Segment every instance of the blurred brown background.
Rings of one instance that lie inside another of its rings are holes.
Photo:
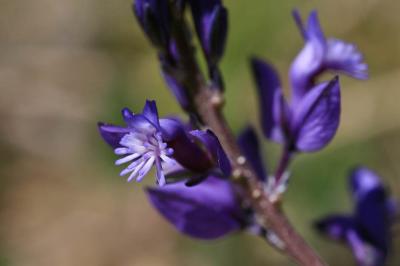
[[[140,184],[127,184],[113,164],[115,157],[97,134],[96,121],[120,122],[120,109],[126,105],[139,112],[146,98],[157,100],[161,114],[181,112],[161,80],[155,54],[133,18],[129,1],[0,0],[0,197],[0,266],[47,266],[80,265],[91,266],[126,265],[151,266],[292,265],[287,259],[276,253],[260,239],[245,235],[236,235],[212,243],[195,241],[180,235],[154,211],[146,200]],[[367,164],[381,174],[396,196],[400,198],[400,165],[398,161],[400,150],[400,28],[399,2],[394,0],[280,1],[252,0],[225,0],[230,13],[230,28],[227,51],[222,65],[227,87],[226,114],[236,133],[248,122],[257,123],[256,99],[247,60],[253,53],[267,58],[277,66],[286,85],[288,67],[303,43],[289,13],[293,7],[298,7],[304,15],[313,8],[317,8],[326,34],[357,43],[365,55],[370,67],[371,79],[364,82],[342,78],[343,110],[341,127],[333,143],[317,154],[300,156],[294,163],[292,183],[285,201],[287,212],[297,228],[332,265],[354,265],[348,249],[321,238],[311,229],[310,221],[327,213],[350,211],[352,207],[347,188],[346,171],[358,164]],[[278,147],[269,144],[264,146],[269,165],[273,167]],[[388,265],[400,265],[398,240]]]

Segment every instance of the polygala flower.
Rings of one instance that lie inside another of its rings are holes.
[[[305,40],[305,45],[293,62],[289,73],[292,93],[289,103],[284,97],[280,80],[275,68],[257,57],[252,60],[252,68],[256,82],[259,95],[261,124],[265,136],[269,139],[282,144],[290,151],[314,152],[323,148],[333,139],[339,125],[341,107],[339,79],[335,77],[330,81],[317,82],[317,78],[326,71],[334,71],[346,74],[355,78],[364,79],[368,77],[366,65],[361,54],[354,45],[335,39],[326,39],[321,29],[316,12],[311,12],[306,26],[304,26],[297,11],[294,11],[294,18]]]
[[[293,93],[293,101],[295,102],[301,99],[304,94],[314,86],[318,76],[328,70],[343,73],[358,79],[366,79],[368,76],[368,69],[367,65],[363,60],[363,56],[354,44],[347,43],[341,40],[332,38],[326,39],[320,25],[316,11],[311,11],[306,25],[304,25],[297,10],[293,10],[293,15],[297,25],[305,41],[304,47],[293,62],[290,71],[290,77]]]
[[[261,123],[264,135],[269,139],[284,145],[289,152],[295,151],[310,152],[319,150],[326,146],[333,138],[339,125],[340,113],[340,88],[339,81],[337,77],[328,82],[322,82],[309,89],[309,90],[299,101],[288,104],[283,96],[280,80],[276,72],[272,66],[260,59],[254,58],[252,61],[252,67],[259,95]]]
[[[222,176],[230,174],[230,164],[216,136],[210,131],[188,130],[188,126],[183,124],[179,119],[171,118],[167,118],[159,119],[155,101],[147,101],[145,106],[141,114],[134,114],[127,108],[123,109],[122,114],[127,127],[124,127],[101,123],[99,123],[99,127],[100,133],[105,141],[113,147],[115,154],[123,157],[114,162],[118,165],[129,163],[127,167],[121,171],[120,176],[128,175],[128,181],[134,180],[141,181],[154,165],[156,166],[157,182],[160,186],[167,184],[165,174],[173,174],[184,171],[191,172],[192,175],[200,175],[204,177],[210,170]]]
[[[343,241],[349,245],[357,261],[360,266],[379,266],[384,265],[390,246],[391,239],[390,228],[393,223],[396,212],[396,207],[393,201],[389,199],[386,191],[378,175],[365,167],[361,167],[354,170],[351,174],[349,178],[351,190],[355,204],[355,208],[353,214],[344,215],[340,214],[328,216],[316,222],[316,228],[322,233],[335,240]]]

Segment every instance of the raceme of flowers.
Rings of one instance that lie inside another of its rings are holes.
[[[222,92],[224,84],[218,65],[223,56],[228,32],[228,12],[220,0],[136,0],[133,4],[133,10],[139,24],[157,52],[163,76],[167,85],[181,106],[190,116],[190,123],[173,116],[159,117],[155,101],[147,101],[141,113],[134,113],[127,108],[121,109],[125,126],[119,126],[103,123],[98,124],[101,137],[111,146],[118,157],[114,164],[123,166],[120,175],[139,182],[155,167],[155,185],[146,189],[150,202],[177,230],[192,237],[204,239],[213,239],[225,236],[230,233],[244,230],[265,237],[271,234],[257,222],[254,212],[244,199],[242,190],[232,180],[231,164],[216,135],[196,118],[192,88],[185,78],[185,47],[193,47],[192,37],[196,33],[207,67],[207,82],[212,85],[210,89]],[[337,39],[324,37],[316,11],[312,11],[304,24],[297,10],[292,14],[305,44],[292,62],[289,72],[291,96],[288,100],[284,97],[279,76],[273,66],[262,59],[255,57],[250,61],[258,93],[261,128],[266,139],[281,144],[283,153],[275,172],[269,171],[263,161],[256,131],[250,125],[243,130],[237,141],[242,153],[270,194],[275,196],[274,200],[279,199],[287,187],[289,163],[297,153],[318,151],[327,146],[335,135],[339,125],[341,109],[340,83],[337,75],[328,80],[319,80],[322,74],[334,72],[338,75],[343,74],[358,79],[368,78],[367,66],[355,45]],[[352,188],[356,205],[354,215],[335,215],[317,222],[317,228],[331,238],[343,241],[349,245],[360,265],[381,265],[385,260],[390,244],[389,230],[394,209],[390,209],[385,191],[377,175],[365,168],[358,168],[351,176]],[[190,11],[194,22],[191,28],[183,15],[186,10]],[[177,35],[183,32],[186,37],[184,45]]]

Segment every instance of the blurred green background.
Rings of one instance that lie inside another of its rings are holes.
[[[113,162],[115,157],[98,135],[96,125],[98,120],[121,123],[120,109],[126,105],[139,112],[146,98],[157,100],[161,115],[181,112],[161,79],[155,54],[133,18],[129,1],[59,0],[0,0],[0,151],[0,266],[127,265],[149,266],[293,265],[286,258],[278,254],[261,240],[248,235],[235,235],[212,243],[192,240],[180,235],[150,207],[139,184],[126,184]],[[391,0],[283,1],[271,0],[225,0],[230,13],[230,29],[226,54],[222,66],[227,88],[225,113],[235,132],[249,123],[258,124],[255,93],[248,65],[250,55],[258,55],[268,59],[276,65],[287,88],[287,71],[292,60],[301,47],[302,41],[290,15],[291,8],[298,7],[304,16],[313,8],[318,9],[321,21],[327,35],[357,43],[369,62],[371,78],[365,82],[342,78],[343,109],[341,126],[335,140],[323,151],[316,154],[300,156],[292,165],[293,179],[284,206],[295,226],[331,265],[355,265],[348,249],[316,235],[309,224],[315,219],[330,212],[349,212],[352,207],[348,191],[346,176],[349,169],[358,164],[367,164],[382,175],[395,196],[400,197],[400,117],[400,30],[399,1]],[[263,146],[270,170],[274,165],[278,152],[277,146],[264,142]],[[395,242],[388,265],[400,265],[399,240]]]

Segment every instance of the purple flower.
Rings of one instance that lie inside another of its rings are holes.
[[[216,65],[222,56],[224,51],[226,40],[228,24],[228,16],[226,8],[222,4],[220,0],[188,0],[191,8],[196,30],[208,62],[210,66]]]
[[[302,22],[299,14],[296,9],[293,13],[295,20],[305,41],[305,46],[294,60],[290,70],[290,76],[293,93],[293,101],[295,102],[301,99],[304,94],[313,87],[318,76],[328,70],[337,71],[358,79],[364,79],[368,78],[367,67],[362,55],[355,45],[336,39],[326,39],[319,23],[316,11],[312,11],[309,16],[306,27]]]
[[[290,104],[284,99],[281,83],[277,73],[271,65],[259,59],[252,59],[252,68],[256,82],[259,95],[261,124],[264,134],[267,138],[286,146],[286,150],[309,152],[320,150],[330,142],[338,129],[341,109],[339,80],[336,76],[329,82],[316,83],[317,76],[328,70],[334,70],[361,79],[367,78],[367,67],[360,52],[354,46],[335,39],[326,40],[320,27],[316,11],[311,12],[308,20],[307,27],[303,26],[298,12],[294,10],[294,17],[305,40],[305,46],[293,62],[289,73],[292,89],[292,97]]]
[[[134,114],[127,108],[123,109],[122,114],[127,127],[114,126],[109,124],[99,123],[99,130],[101,135],[106,142],[114,148],[115,154],[123,157],[116,161],[116,165],[131,163],[119,174],[122,176],[129,174],[128,181],[135,179],[140,182],[155,164],[157,173],[157,183],[161,186],[166,183],[166,179],[165,174],[173,174],[177,171],[184,171],[204,175],[211,171],[215,172],[223,176],[228,176],[231,170],[229,161],[224,152],[216,136],[209,131],[189,131],[187,127],[177,119],[169,118],[159,119],[155,101],[147,101],[145,106],[141,114]]]
[[[313,87],[296,102],[293,102],[289,105],[284,98],[279,77],[273,67],[264,61],[256,58],[252,60],[252,67],[259,95],[260,111],[260,115],[262,127],[264,134],[267,138],[279,143],[284,144],[288,150],[308,152],[316,151],[326,146],[333,138],[338,128],[340,116],[340,88],[338,78],[334,78],[329,82],[322,82]]]
[[[147,190],[149,198],[154,207],[180,232],[195,238],[205,239],[209,240],[219,238],[243,228],[246,224],[246,213],[241,209],[239,201],[230,182],[210,175],[205,181],[198,185],[187,187],[184,182],[171,184],[163,187],[149,188]]]
[[[365,167],[361,167],[354,170],[350,176],[350,185],[355,205],[354,213],[349,215],[332,215],[320,220],[316,224],[316,228],[322,233],[335,240],[343,241],[349,245],[352,250],[357,261],[360,266],[376,266],[383,265],[387,255],[390,245],[390,226],[392,225],[396,210],[393,207],[393,202],[389,199],[378,175]]]
[[[143,30],[153,44],[160,49],[166,49],[169,45],[171,21],[171,16],[170,12],[169,1],[163,0],[135,0],[133,4],[133,10],[136,17]]]

